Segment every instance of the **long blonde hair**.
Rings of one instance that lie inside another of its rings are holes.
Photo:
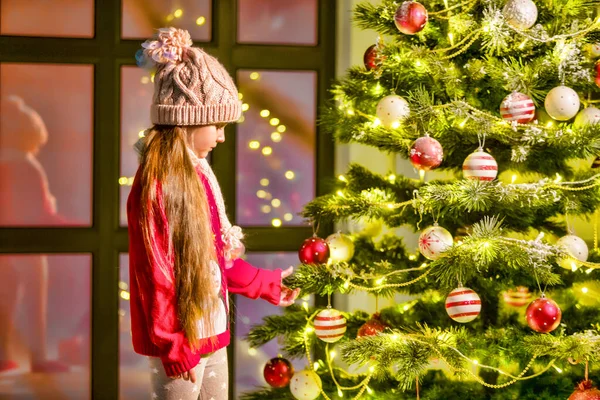
[[[146,144],[141,154],[141,225],[145,244],[151,258],[153,256],[152,245],[155,233],[151,222],[163,206],[168,223],[169,246],[169,260],[174,259],[174,273],[179,321],[193,349],[200,347],[197,324],[202,323],[211,337],[214,333],[214,327],[210,317],[216,309],[218,298],[215,294],[211,268],[211,260],[215,260],[215,249],[206,193],[189,156],[187,147],[188,133],[185,127],[156,125],[147,132]],[[170,273],[165,265],[160,266],[169,279]],[[162,204],[159,204],[159,191],[162,191]]]

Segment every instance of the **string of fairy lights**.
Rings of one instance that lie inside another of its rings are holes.
[[[294,218],[293,212],[281,212],[284,204],[281,199],[274,197],[272,193],[269,189],[272,185],[272,180],[267,177],[261,177],[257,183],[259,188],[254,195],[263,202],[259,206],[260,212],[272,216],[270,223],[273,227],[277,228],[282,226],[284,222],[291,222]],[[265,119],[273,130],[266,142],[255,138],[251,139],[246,143],[251,152],[258,151],[264,158],[273,156],[275,150],[273,145],[283,141],[287,126],[268,109],[263,109],[258,112],[260,117]],[[293,169],[287,169],[282,172],[284,178],[291,183],[297,179],[298,174]],[[121,176],[118,180],[119,186],[132,186],[134,178],[133,176]],[[243,123],[246,118],[246,113],[250,111],[250,103],[242,102],[242,108],[243,114],[238,123]],[[149,84],[154,82],[154,73],[150,73],[148,76],[144,76],[139,80],[143,84]],[[248,77],[252,80],[259,80],[262,75],[258,72],[251,72]],[[143,138],[145,134],[145,130],[141,130],[137,133],[139,138]],[[176,18],[182,16],[176,10],[173,14]],[[244,95],[240,91],[239,99],[243,101]],[[268,143],[269,138],[271,143]]]

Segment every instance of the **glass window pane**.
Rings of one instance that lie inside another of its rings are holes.
[[[238,0],[238,43],[257,43],[303,45],[317,45],[317,0],[296,0],[292,1],[270,0]]]
[[[0,399],[70,399],[75,400],[90,399],[90,356],[91,352],[90,337],[91,315],[91,255],[4,254],[0,256],[0,372]]]
[[[0,161],[0,226],[90,226],[92,221],[92,190],[93,88],[93,67],[88,65],[28,64],[6,64],[0,64]]]
[[[267,361],[279,355],[281,346],[277,342],[277,338],[259,348],[251,350],[244,338],[253,326],[261,324],[264,317],[272,315],[283,315],[283,309],[261,300],[253,300],[236,294],[236,306],[235,311],[236,325],[235,348],[235,359],[233,364],[235,369],[235,399],[240,398],[241,393],[256,390],[256,386],[268,386],[263,376],[263,370]],[[285,252],[276,253],[248,253],[247,261],[260,268],[272,270],[278,268],[284,269],[292,265],[298,264],[297,253]],[[306,359],[290,360],[297,371],[306,368]],[[298,305],[303,301],[308,301],[310,306],[314,304],[313,296],[297,301]]]
[[[311,71],[255,71],[243,70],[238,73],[239,88],[245,111],[243,121],[237,127],[237,223],[241,225],[303,225],[302,218],[297,215],[301,211],[304,204],[314,198],[315,182],[315,141],[316,73]]]
[[[120,222],[122,226],[127,226],[126,203],[138,165],[138,156],[133,146],[147,128],[151,127],[150,116],[150,108],[153,92],[153,85],[151,74],[146,70],[133,66],[122,66],[121,71],[121,169],[119,182],[120,186]]]
[[[158,28],[169,26],[186,29],[190,32],[192,39],[206,42],[211,40],[211,26],[212,0],[122,0],[122,37],[126,39],[146,39],[152,37]]]
[[[148,358],[140,355],[134,352],[132,343],[131,334],[130,309],[129,302],[129,263],[128,254],[120,254],[119,261],[120,274],[119,283],[119,394],[120,400],[135,399],[148,399],[152,398],[150,375],[150,371],[148,365]]]
[[[62,37],[94,37],[94,0],[88,0],[8,0],[1,0],[0,15],[0,34],[5,35]]]

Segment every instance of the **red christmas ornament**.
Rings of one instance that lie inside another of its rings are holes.
[[[299,258],[302,263],[307,264],[322,264],[326,263],[329,257],[329,247],[326,241],[323,239],[315,236],[307,239],[304,241],[299,251]]]
[[[359,329],[357,333],[357,338],[368,336],[373,336],[384,331],[387,325],[383,323],[380,319],[380,315],[377,313],[372,316],[372,318],[363,324]]]
[[[381,60],[377,50],[378,45],[372,45],[365,51],[363,59],[364,64],[367,70],[369,71],[378,67]]]
[[[267,362],[264,368],[263,374],[266,381],[269,385],[275,388],[281,388],[289,385],[291,379],[294,373],[294,369],[291,363],[287,360],[281,357],[276,357]]]
[[[600,390],[594,387],[592,381],[588,380],[584,380],[578,385],[575,390],[570,396],[567,400],[600,400]]]
[[[528,95],[518,92],[513,92],[504,98],[500,107],[500,113],[503,119],[507,121],[515,121],[518,123],[525,124],[532,121],[535,117],[535,106],[532,99]]]
[[[443,150],[441,144],[435,139],[428,136],[424,136],[417,139],[413,144],[410,151],[410,160],[415,168],[426,171],[437,167],[441,164],[443,157]]]
[[[600,62],[595,64],[596,74],[595,82],[598,87],[600,87]]]
[[[558,305],[553,300],[543,297],[541,297],[533,301],[528,307],[526,311],[526,317],[529,327],[534,330],[541,333],[547,333],[552,331],[557,328],[561,320],[562,313]]]
[[[420,3],[413,1],[405,1],[397,9],[394,17],[394,21],[397,28],[401,33],[412,35],[421,31],[425,26],[428,20],[428,13],[425,7]]]

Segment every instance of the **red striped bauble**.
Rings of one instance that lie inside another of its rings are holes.
[[[346,331],[347,325],[346,320],[338,310],[331,308],[327,308],[318,313],[313,322],[316,336],[325,342],[332,343],[336,342],[341,339]]]
[[[503,118],[508,121],[515,121],[522,124],[531,122],[535,116],[535,106],[532,99],[528,95],[518,92],[513,92],[504,98],[500,107],[500,113]]]
[[[474,320],[479,314],[481,310],[481,301],[479,296],[472,289],[464,287],[460,287],[450,292],[445,303],[446,310],[451,319],[460,323],[466,323]]]
[[[463,175],[465,178],[483,181],[491,181],[495,179],[498,173],[498,168],[496,160],[489,154],[479,149],[478,150],[470,154],[465,160],[463,164]]]

